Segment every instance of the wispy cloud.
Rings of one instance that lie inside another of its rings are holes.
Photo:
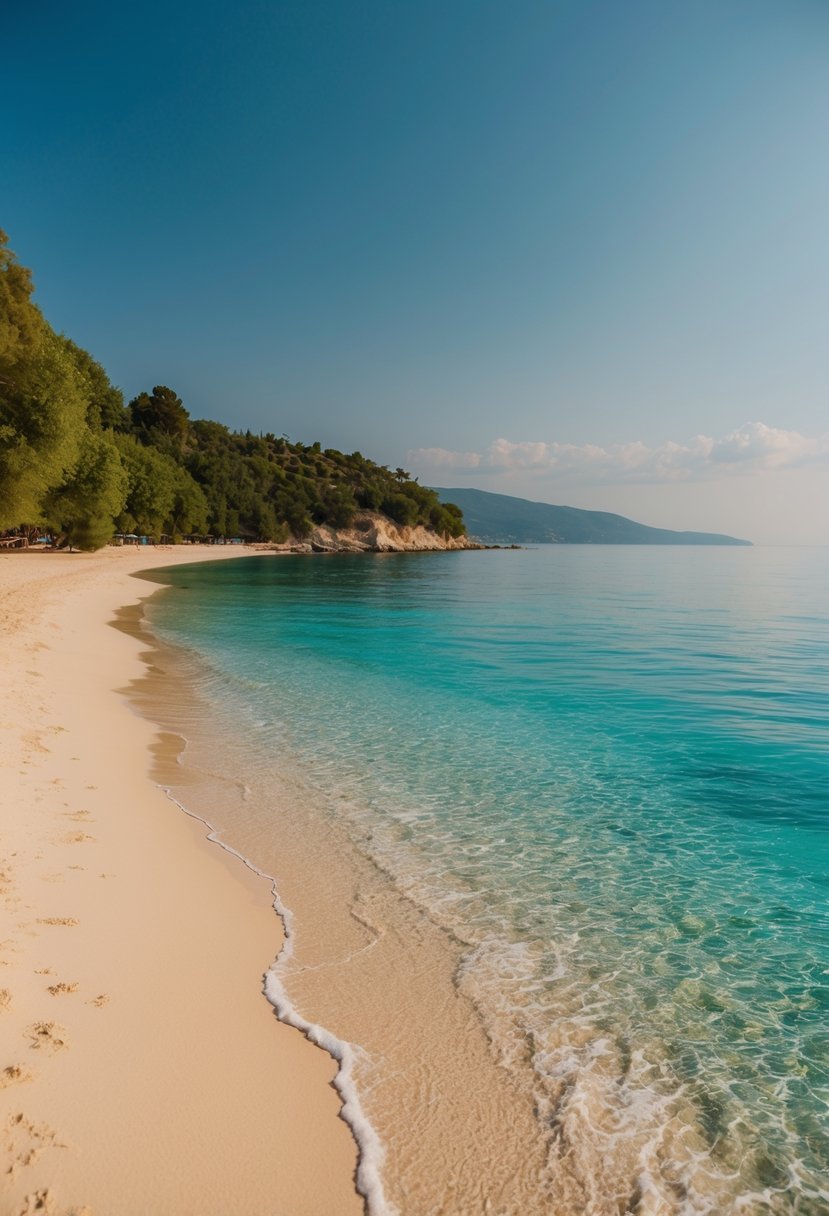
[[[425,473],[451,471],[494,475],[521,472],[531,475],[554,474],[558,477],[588,482],[633,483],[711,480],[742,473],[794,468],[821,461],[829,462],[829,434],[810,436],[753,422],[720,438],[699,435],[686,443],[668,441],[653,448],[639,441],[602,447],[594,444],[576,445],[553,442],[515,442],[499,437],[484,452],[458,452],[440,448],[411,449],[406,462]]]
[[[432,469],[473,470],[486,465],[486,457],[474,452],[467,452],[453,451],[441,448],[421,448],[408,450],[407,459],[410,463],[416,463],[421,467]]]

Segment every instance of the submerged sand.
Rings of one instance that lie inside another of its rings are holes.
[[[109,549],[97,555],[12,553],[0,556],[0,625],[3,641],[0,711],[0,789],[2,930],[0,934],[0,1213],[47,1211],[57,1216],[159,1216],[257,1214],[336,1216],[364,1210],[353,1184],[358,1152],[332,1083],[337,1068],[332,1058],[278,1019],[262,994],[262,976],[281,947],[281,924],[273,911],[271,885],[207,840],[204,825],[182,814],[150,777],[150,755],[164,740],[114,691],[142,675],[141,643],[107,625],[117,610],[151,595],[155,587],[130,576],[142,567],[237,556],[238,551]]]

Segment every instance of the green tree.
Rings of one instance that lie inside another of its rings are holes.
[[[79,440],[85,423],[84,385],[65,342],[53,332],[31,300],[32,284],[30,272],[19,264],[9,247],[5,233],[0,232],[0,527],[41,521],[44,494],[61,481],[78,456]]]
[[[165,386],[155,386],[150,394],[143,392],[130,402],[129,407],[134,429],[146,440],[151,440],[154,434],[168,436],[174,439],[181,440],[187,435],[189,416],[181,400],[172,389]]]
[[[165,530],[165,525],[172,515],[175,502],[178,469],[172,460],[150,447],[143,445],[132,435],[117,435],[115,439],[127,476],[127,488],[124,506],[116,521],[119,531],[136,532],[158,538]]]
[[[178,536],[194,533],[204,533],[208,525],[208,503],[203,491],[185,468],[178,466],[176,470],[173,503],[166,530],[170,535]]]
[[[382,512],[399,525],[413,525],[419,522],[417,504],[407,495],[400,493],[392,493],[383,499],[381,506]]]
[[[44,497],[48,491],[60,485],[79,459],[81,442],[86,433],[87,400],[84,383],[68,345],[44,323],[39,339],[0,370],[0,526],[41,522]]]
[[[0,376],[7,375],[10,368],[38,344],[42,336],[45,323],[38,309],[31,301],[33,286],[30,271],[19,264],[13,252],[9,249],[7,235],[0,229]]]
[[[122,511],[126,498],[128,479],[118,448],[110,432],[88,430],[82,442],[78,460],[61,486],[47,494],[44,506],[44,516],[53,531],[68,543],[82,549],[98,549],[112,539],[115,517]]]
[[[89,353],[69,339],[64,339],[80,373],[83,378],[88,402],[87,421],[91,426],[120,431],[128,431],[130,424],[130,415],[124,404],[123,392],[111,383],[103,367]]]

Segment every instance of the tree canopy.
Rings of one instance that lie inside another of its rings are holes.
[[[54,332],[31,300],[32,287],[30,274],[18,265],[8,246],[5,234],[0,232],[0,528],[22,522],[42,522],[46,494],[61,484],[77,460],[87,430],[88,386],[71,343]]]
[[[154,436],[166,436],[177,439],[182,439],[187,435],[189,416],[181,400],[172,389],[165,386],[155,386],[151,393],[143,392],[130,402],[129,407],[133,430],[151,443]]]

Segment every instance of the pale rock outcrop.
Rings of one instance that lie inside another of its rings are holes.
[[[293,538],[271,547],[275,550],[291,552],[396,552],[454,550],[481,547],[465,537],[444,537],[421,525],[403,526],[378,513],[364,511],[357,513],[349,527],[337,529],[329,525],[318,525],[307,537],[300,540]]]

